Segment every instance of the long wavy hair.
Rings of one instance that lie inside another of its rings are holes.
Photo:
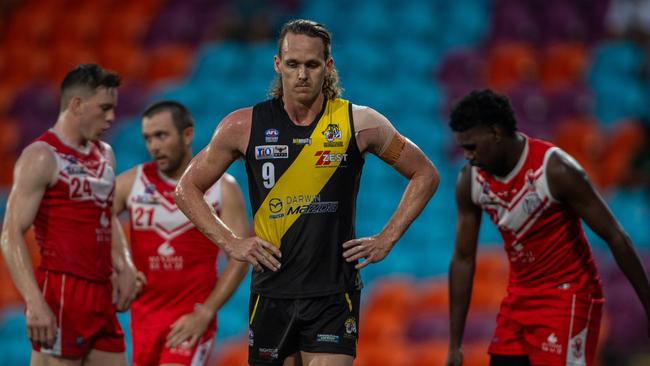
[[[282,28],[278,41],[278,54],[281,58],[282,46],[283,41],[287,33],[299,35],[305,35],[311,37],[318,37],[323,41],[324,47],[324,57],[327,61],[331,55],[331,34],[323,25],[310,20],[300,19],[288,21]],[[341,96],[343,91],[339,84],[339,77],[336,69],[332,67],[332,70],[326,73],[322,89],[324,96],[329,99],[333,99]],[[283,92],[282,79],[279,73],[274,80],[268,94],[273,98],[280,99],[283,97]]]

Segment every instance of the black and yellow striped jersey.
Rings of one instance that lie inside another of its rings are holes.
[[[264,296],[282,298],[298,298],[320,296],[361,288],[360,276],[353,263],[344,261],[342,244],[348,240],[355,238],[355,213],[356,199],[364,160],[357,145],[352,117],[352,104],[346,100],[336,99],[326,100],[320,113],[309,126],[297,126],[290,120],[280,99],[273,99],[254,105],[250,139],[245,158],[248,177],[250,199],[254,216],[254,227],[256,235],[280,248],[282,253],[281,268],[277,272],[267,271],[253,274],[251,290]]]

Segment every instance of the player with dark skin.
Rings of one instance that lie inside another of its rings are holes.
[[[463,358],[461,344],[471,297],[477,249],[477,242],[481,222],[482,210],[472,199],[471,185],[473,166],[493,176],[501,178],[508,176],[515,168],[523,153],[527,142],[525,136],[519,133],[510,133],[500,121],[491,121],[487,113],[483,121],[469,121],[464,125],[452,126],[457,143],[464,150],[464,156],[468,163],[460,172],[456,185],[456,198],[458,210],[455,247],[449,271],[450,315],[450,336],[447,366],[457,366],[462,364]],[[559,150],[552,153],[548,159],[546,174],[550,192],[555,199],[565,206],[564,210],[572,210],[601,238],[608,244],[618,265],[634,288],[648,317],[650,317],[650,287],[646,273],[629,237],[609,209],[601,196],[596,190],[579,164],[571,156]],[[530,365],[528,355],[498,355],[492,354],[491,365]],[[490,95],[491,91],[473,92],[479,94]]]

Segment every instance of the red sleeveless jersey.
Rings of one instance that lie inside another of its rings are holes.
[[[557,288],[568,290],[600,292],[601,285],[591,251],[584,234],[579,216],[568,206],[557,200],[551,194],[547,180],[546,167],[550,156],[560,149],[547,142],[526,137],[526,145],[518,162],[510,174],[503,178],[493,176],[476,167],[472,167],[472,201],[483,209],[498,228],[504,240],[504,247],[510,261],[509,290],[523,289],[538,290]]]
[[[193,311],[195,304],[204,302],[212,290],[217,280],[217,260],[219,248],[203,235],[177,207],[172,196],[177,182],[160,175],[155,164],[150,162],[137,167],[135,180],[127,201],[130,216],[131,234],[131,245],[135,266],[146,275],[148,282],[141,295],[132,305],[132,318],[137,327],[168,325],[182,315]],[[205,200],[219,213],[221,197],[220,180],[205,193]]]
[[[114,170],[111,164],[111,149],[106,143],[98,141],[90,142],[86,150],[82,151],[67,145],[59,137],[54,130],[49,130],[35,140],[45,143],[52,150],[55,157],[58,172],[57,181],[46,189],[34,221],[35,235],[41,250],[41,269],[72,274],[92,281],[108,281],[112,270],[111,253],[111,229],[112,205],[115,182]]]

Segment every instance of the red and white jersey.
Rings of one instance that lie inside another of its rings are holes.
[[[174,201],[173,194],[177,182],[161,175],[154,163],[150,162],[138,166],[135,180],[127,201],[130,216],[131,234],[131,245],[135,266],[146,275],[148,281],[141,296],[132,305],[132,319],[140,326],[155,326],[175,321],[180,315],[194,311],[195,304],[204,302],[213,288],[217,280],[217,260],[219,248],[203,235],[183,213],[179,210]],[[219,213],[221,202],[221,181],[219,181],[205,193],[205,200]]]
[[[112,153],[109,145],[99,141],[90,142],[85,150],[81,151],[64,143],[54,130],[49,130],[34,141],[42,141],[52,150],[55,157],[58,172],[57,181],[46,189],[34,221],[35,235],[41,250],[41,259],[40,268],[48,270],[72,274],[92,281],[108,281],[112,270],[111,253],[111,229],[112,205],[115,182],[115,176],[112,164]]]
[[[546,167],[550,156],[560,149],[547,142],[525,136],[526,144],[518,163],[508,176],[501,178],[493,176],[476,167],[472,167],[472,201],[483,209],[498,228],[504,240],[504,246],[510,262],[509,289],[514,290],[522,288],[536,290],[556,288],[578,291],[600,291],[600,282],[592,255],[581,226],[580,218],[570,207],[555,199],[551,194],[547,180]]]

